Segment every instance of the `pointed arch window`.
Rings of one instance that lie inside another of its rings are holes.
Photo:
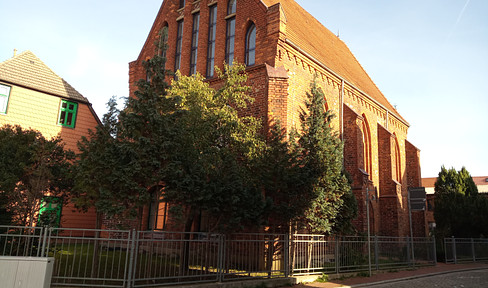
[[[256,28],[253,22],[249,27],[246,34],[246,45],[245,58],[245,62],[247,66],[251,66],[255,64],[256,43]]]
[[[394,150],[392,154],[394,158],[393,160],[394,162],[393,172],[394,180],[401,184],[401,159],[399,145],[397,136],[395,134],[395,139],[393,147]]]
[[[369,175],[370,179],[372,179],[372,161],[371,136],[369,126],[366,118],[364,114],[363,115],[362,129],[363,143],[363,151],[364,165],[364,169]]]
[[[235,15],[236,13],[236,0],[229,0],[227,10],[227,15],[226,19],[227,23],[226,38],[226,57],[225,59],[227,64],[232,65],[234,58],[235,29],[236,19]]]
[[[160,45],[159,50],[160,48],[160,54],[163,59],[164,57],[164,65],[165,66],[166,62],[167,51],[168,47],[168,25],[166,22],[161,30],[160,41]],[[164,69],[166,67],[164,67],[163,68]]]

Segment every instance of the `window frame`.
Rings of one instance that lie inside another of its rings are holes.
[[[180,0],[179,3],[179,8],[178,9],[184,8],[186,3],[185,2],[187,1],[183,0]]]
[[[175,50],[175,61],[174,70],[175,72],[181,69],[181,60],[182,50],[183,34],[184,24],[184,20],[182,19],[177,22],[177,36]]]
[[[209,7],[209,29],[207,47],[207,57],[206,78],[210,78],[214,77],[215,56],[216,40],[217,14],[217,4],[216,4]]]
[[[229,0],[227,8],[226,27],[226,38],[225,57],[225,61],[228,65],[232,66],[235,56],[235,43],[236,21],[236,6],[237,0]]]
[[[62,99],[61,98],[60,104],[58,120],[58,125],[65,127],[74,128],[75,128],[78,109],[78,103],[73,101]],[[71,118],[71,124],[66,123],[70,114],[72,115]],[[73,105],[73,109],[69,108],[69,104]],[[66,107],[62,107],[64,103],[66,103]],[[64,117],[63,115],[64,112]]]
[[[257,35],[256,26],[254,23],[250,23],[252,24],[248,27],[246,34],[245,53],[245,60],[246,66],[251,66],[255,65],[256,61],[255,62],[256,56],[256,43]],[[254,42],[252,46],[250,44],[250,40],[252,35],[251,33],[255,34],[254,35]],[[251,52],[253,52],[252,63],[250,62],[250,58]]]
[[[5,99],[2,105],[5,107],[1,110],[0,111],[0,115],[6,115],[7,113],[10,96],[12,88],[11,86],[3,84],[0,83],[0,99]],[[3,94],[2,91],[4,88],[6,94]],[[1,105],[0,108],[2,108]]]
[[[153,193],[151,201],[149,207],[148,220],[147,224],[149,230],[165,231],[167,227],[169,216],[169,205],[167,201],[166,202],[162,190],[158,190]],[[160,218],[162,219],[162,224],[157,220]]]
[[[198,12],[193,14],[193,17],[192,40],[190,58],[190,75],[196,74],[197,70],[198,49],[199,31],[200,17],[200,13]]]

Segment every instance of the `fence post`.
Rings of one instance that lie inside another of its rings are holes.
[[[135,265],[134,260],[136,236],[136,232],[133,228],[132,233],[132,236],[130,232],[129,233],[130,250],[129,253],[130,254],[129,261],[129,267],[127,273],[124,278],[128,279],[127,280],[127,288],[133,287],[133,276],[135,276]]]
[[[48,228],[46,227],[42,227],[41,230],[42,235],[43,233],[42,240],[42,247],[40,253],[41,251],[40,257],[47,257],[48,255],[47,251],[46,250],[46,246],[47,236]],[[39,256],[39,253],[38,254]]]
[[[339,251],[339,247],[340,243],[339,238],[340,237],[336,236],[335,241],[335,270],[336,274],[339,274],[340,270],[340,264]]]
[[[291,237],[290,239],[290,234],[285,234],[284,245],[284,249],[283,253],[284,257],[284,265],[285,269],[284,274],[285,272],[285,277],[287,277],[290,275],[289,256],[289,251],[290,243]]]
[[[454,236],[452,236],[452,249],[454,264],[457,264],[457,260],[456,247],[456,240]]]
[[[435,266],[437,263],[436,245],[436,241],[435,234],[432,239],[433,239],[433,262]]]
[[[218,282],[223,282],[224,274],[225,250],[225,240],[224,235],[219,235],[218,240],[219,238],[218,251],[218,267],[217,271],[218,275],[217,276]]]
[[[475,239],[471,238],[471,244],[472,252],[473,262],[476,262],[475,248],[474,244],[474,240]]]
[[[406,240],[406,247],[407,260],[408,266],[411,266],[412,263],[411,262],[410,242],[410,239],[407,235]]]
[[[378,236],[376,235],[374,236],[375,242],[375,265],[377,272],[379,269],[379,253]]]

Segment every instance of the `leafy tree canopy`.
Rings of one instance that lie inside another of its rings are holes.
[[[71,176],[71,162],[74,157],[73,152],[64,149],[64,145],[59,137],[47,139],[38,131],[7,125],[0,128],[0,189],[1,197],[7,201],[6,209],[15,213],[15,223],[21,225],[32,225],[36,220],[42,198],[47,194],[54,196],[61,196],[66,195],[72,186]]]
[[[440,171],[435,185],[435,200],[434,215],[436,223],[436,233],[439,238],[454,236],[459,237],[478,237],[482,235],[488,235],[488,231],[487,227],[488,223],[488,199],[482,195],[479,195],[477,188],[470,174],[464,167],[459,172],[453,168],[447,169],[443,166]]]

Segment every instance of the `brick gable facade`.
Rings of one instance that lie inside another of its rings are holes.
[[[345,142],[344,163],[353,180],[352,187],[358,201],[359,215],[354,224],[362,232],[367,228],[365,203],[367,191],[370,198],[370,213],[373,230],[377,234],[397,236],[409,236],[408,210],[407,205],[408,187],[417,187],[420,182],[420,169],[419,150],[407,141],[408,124],[376,86],[344,43],[302,8],[294,0],[237,0],[235,34],[235,61],[245,62],[247,28],[253,23],[256,27],[256,52],[255,65],[246,68],[249,78],[248,83],[252,88],[252,95],[256,100],[247,112],[261,119],[265,127],[271,121],[279,119],[287,129],[300,127],[299,114],[311,83],[315,79],[324,92],[328,107],[336,116],[333,121],[333,126]],[[154,54],[158,33],[164,26],[168,26],[167,68],[173,69],[175,63],[177,22],[184,21],[183,40],[180,71],[187,76],[190,71],[190,54],[193,14],[200,13],[197,67],[199,73],[206,76],[210,7],[217,5],[215,65],[222,69],[226,50],[226,24],[228,0],[208,0],[186,1],[185,8],[178,8],[179,1],[164,0],[148,37],[137,59],[129,64],[129,81],[131,96],[136,89],[137,80],[146,78],[142,62]],[[208,83],[218,87],[218,81],[210,78]]]

